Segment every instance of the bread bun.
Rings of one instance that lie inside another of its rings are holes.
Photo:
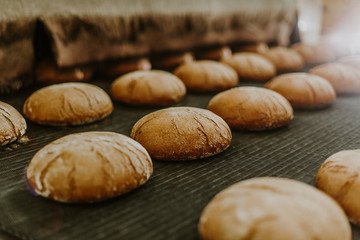
[[[168,105],[180,101],[185,96],[186,92],[185,86],[181,80],[173,74],[159,70],[152,70],[150,71],[135,71],[124,75],[116,79],[111,85],[110,94],[114,100],[130,104],[143,105]]]
[[[335,60],[335,55],[332,50],[330,50],[329,46],[317,44],[319,45],[308,45],[300,43],[298,43],[291,46],[291,49],[295,50],[298,53],[302,56],[306,64],[312,65],[315,64],[320,64],[333,61]]]
[[[257,87],[237,87],[220,93],[214,96],[210,101],[207,108],[211,111],[223,118],[232,129],[243,130],[263,130],[277,128],[285,125],[293,119],[293,110],[288,100],[276,92],[271,90]]]
[[[264,57],[259,54],[255,53],[243,52],[245,53],[235,53],[231,58],[223,59],[222,58],[222,62],[232,67],[237,73],[240,79],[259,81],[265,81],[273,77],[276,73],[276,69],[273,63]]]
[[[143,184],[148,180],[152,173],[153,169],[151,158],[142,146],[127,136],[111,132],[85,132],[81,133],[71,134],[51,142],[36,153],[27,167],[26,175],[30,185],[37,194],[47,198],[62,202],[94,202],[117,196],[127,192]]]
[[[238,82],[238,77],[235,71],[230,67],[224,64],[215,61],[207,60],[200,60],[179,66],[173,73],[182,80],[188,90],[200,92],[213,91],[218,91],[226,89],[237,86]]]
[[[338,60],[338,62],[345,64],[346,64],[355,68],[358,70],[360,70],[360,55],[352,55],[354,56],[349,56],[343,57]]]
[[[326,64],[322,64],[310,69],[309,73],[317,75],[326,79],[331,83],[335,90],[337,94],[360,94],[360,70],[359,70],[348,65],[343,63],[328,63]]]
[[[174,107],[153,112],[140,119],[133,127],[130,136],[144,146],[152,158],[163,160],[187,160],[203,158],[220,153],[229,147],[232,137],[230,129],[223,119],[207,110],[191,107]]]
[[[307,73],[287,73],[274,78],[267,82],[264,87],[270,89],[279,93],[285,97],[289,101],[293,107],[304,108],[317,108],[326,106],[330,104],[335,100],[336,96],[335,90],[329,82],[325,79],[315,75]]]
[[[248,52],[261,53],[265,52],[269,50],[267,43],[263,42],[259,42],[257,43],[249,44],[236,47],[234,47],[234,50],[237,52]]]
[[[354,224],[360,225],[360,204],[359,200],[360,190],[360,150],[344,150],[346,151],[341,151],[332,155],[323,163],[318,171],[316,179],[317,187],[333,197],[343,207],[349,218]]]
[[[190,62],[194,61],[194,55],[190,52],[185,52],[183,53],[174,53],[170,54],[170,53],[165,55],[154,57],[151,60],[152,64],[155,68],[166,69],[172,69],[182,64],[190,63]]]
[[[196,54],[197,59],[213,60],[217,61],[223,59],[230,58],[232,55],[232,53],[231,49],[227,46],[220,46],[222,47],[217,47],[200,51]]]
[[[23,117],[15,108],[8,104],[0,101],[0,130],[1,128],[0,135],[0,146],[6,145],[7,144],[13,142],[21,137],[25,134],[27,126],[25,119]]]
[[[51,84],[57,83],[72,82],[78,82],[85,81],[91,78],[93,74],[93,72],[90,68],[78,67],[62,69],[58,68],[53,60],[41,60],[36,66],[36,72],[35,70],[36,77],[36,81],[40,83]]]
[[[283,47],[272,47],[267,51],[261,53],[261,54],[270,60],[275,66],[278,72],[282,72],[297,71],[303,68],[305,64],[304,60],[300,54],[295,51],[295,50]]]
[[[201,215],[198,227],[202,239],[206,240],[231,239],[242,240],[255,239],[278,240],[283,239],[302,240],[306,239],[329,240],[351,240],[351,227],[343,211],[335,201],[325,194],[313,187],[304,183],[290,179],[270,177],[263,177],[246,180],[235,184],[218,193],[205,208]]]
[[[141,58],[137,59],[131,59],[109,64],[104,65],[99,71],[102,74],[109,76],[119,76],[133,71],[142,70],[149,70],[153,67],[152,66],[149,60],[150,59],[145,58]]]
[[[39,124],[58,126],[69,125],[78,125],[93,122],[104,118],[110,114],[113,110],[113,105],[110,98],[104,90],[94,85],[85,83],[63,83],[61,84],[56,84],[42,88],[31,94],[25,102],[23,108],[23,112],[26,118]]]

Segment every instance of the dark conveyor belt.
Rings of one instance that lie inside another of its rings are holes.
[[[275,130],[263,132],[247,132],[233,131],[232,145],[223,153],[203,160],[184,162],[174,162],[154,161],[154,174],[145,185],[125,195],[103,202],[91,204],[64,204],[31,195],[26,187],[24,176],[25,167],[36,152],[47,143],[64,135],[77,132],[98,130],[113,131],[128,135],[133,125],[139,118],[159,108],[136,107],[115,103],[115,110],[110,116],[102,121],[84,126],[70,127],[50,127],[37,125],[28,121],[28,144],[15,144],[0,149],[0,239],[106,239],[168,239],[198,239],[197,224],[201,211],[214,195],[229,185],[242,180],[254,177],[269,176],[287,177],[315,185],[315,178],[318,168],[327,157],[340,150],[360,148],[360,96],[340,96],[331,107],[320,110],[295,110],[295,117],[288,126]],[[201,94],[189,93],[177,106],[192,106],[206,108],[208,102],[214,94]],[[11,96],[0,99],[14,106],[21,112],[24,101],[36,88]],[[108,91],[112,81],[97,81],[92,82]],[[360,240],[360,227],[352,226],[354,239]],[[255,85],[244,83],[240,85]]]

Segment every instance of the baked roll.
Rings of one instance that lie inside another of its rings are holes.
[[[39,195],[56,201],[73,203],[78,202],[94,202],[121,195],[134,189],[145,183],[151,177],[153,170],[152,160],[146,150],[138,143],[132,139],[124,135],[112,132],[85,132],[81,133],[71,134],[58,139],[45,146],[34,155],[29,164],[26,171],[27,180],[32,189]]]
[[[224,120],[215,114],[207,110],[193,107],[174,107],[164,109],[150,113],[139,120],[132,128],[130,136],[144,146],[152,158],[162,160],[188,160],[204,158],[217,154],[228,148],[231,142],[232,135],[229,127]]]

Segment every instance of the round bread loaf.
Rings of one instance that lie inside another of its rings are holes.
[[[311,74],[307,73],[287,73],[274,78],[266,83],[264,87],[270,89],[279,93],[285,97],[289,101],[293,107],[306,108],[315,108],[322,107],[326,106],[330,104],[335,100],[336,96],[335,90],[332,86],[327,80],[316,75]]]
[[[234,46],[235,51],[238,52],[248,52],[261,53],[265,52],[269,50],[269,48],[266,42],[257,42],[259,43],[250,44],[239,46]]]
[[[109,76],[119,76],[133,71],[142,70],[149,70],[153,67],[152,66],[149,59],[145,58],[140,58],[136,59],[132,59],[116,62],[109,64],[104,65],[104,66],[99,69],[100,74],[103,74]]]
[[[222,58],[222,62],[232,67],[237,73],[240,79],[252,80],[257,81],[265,81],[269,79],[275,75],[276,71],[275,67],[272,62],[267,59],[259,54],[255,53],[243,52],[245,53],[238,53],[234,54],[231,58],[223,59]]]
[[[319,64],[332,61],[335,60],[335,54],[331,51],[329,47],[325,45],[319,45],[321,44],[315,45],[308,45],[300,43],[298,43],[291,46],[291,49],[295,50],[298,53],[302,56],[306,64]]]
[[[174,107],[153,112],[140,119],[133,127],[130,136],[144,146],[152,158],[164,160],[187,160],[203,158],[220,153],[230,146],[232,136],[229,128],[225,121],[218,116],[208,110],[191,107]]]
[[[334,154],[331,156],[323,163],[318,171],[316,179],[317,187],[333,197],[343,208],[352,222],[360,226],[360,203],[359,199],[360,191],[360,150],[345,150]]]
[[[236,86],[238,83],[238,77],[235,71],[230,67],[224,64],[215,61],[207,60],[200,60],[179,66],[173,73],[182,80],[188,90],[196,91],[200,92],[213,91],[218,91],[230,88]]]
[[[226,240],[231,239],[242,240],[255,239],[278,240],[282,239],[301,240],[307,239],[328,240],[351,240],[351,228],[343,211],[337,203],[330,197],[313,187],[304,183],[297,181],[283,178],[267,177],[246,180],[235,184],[218,193],[205,208],[201,215],[198,227],[202,239],[207,240]]]
[[[132,139],[124,135],[111,132],[84,132],[65,136],[50,143],[38,151],[32,159],[27,168],[27,178],[30,185],[36,193],[44,197],[63,202],[91,202],[98,201],[120,195],[129,191],[145,183],[151,175],[153,170],[152,161],[146,150],[138,143]]]
[[[73,82],[84,81],[89,79],[93,76],[93,72],[90,68],[79,67],[63,69],[59,69],[54,61],[50,60],[43,60],[37,64],[35,74],[36,72],[36,81],[39,82],[49,84],[68,82]]]
[[[343,57],[338,60],[338,62],[346,64],[355,68],[359,70],[360,70],[360,55],[356,55],[352,56],[349,56]]]
[[[155,68],[166,69],[172,69],[182,64],[190,63],[195,60],[194,59],[194,55],[190,52],[185,52],[181,53],[175,53],[154,57],[151,60],[152,64]]]
[[[168,105],[179,101],[185,96],[186,92],[185,86],[181,80],[173,74],[159,70],[153,70],[149,71],[135,71],[124,75],[116,79],[111,85],[110,94],[114,100],[124,102],[129,104],[144,105]]]
[[[360,93],[360,70],[346,64],[340,63],[326,63],[328,64],[323,64],[310,69],[309,73],[317,75],[324,78],[330,82],[338,94],[356,94]]]
[[[215,60],[216,61],[227,58],[230,58],[232,55],[232,50],[227,46],[220,46],[222,47],[217,47],[200,51],[196,54],[197,59]]]
[[[113,105],[110,98],[104,90],[94,85],[85,83],[64,83],[60,84],[56,84],[39,89],[30,96],[28,98],[24,104],[23,109],[24,115],[30,120],[40,124],[57,126],[72,125],[78,125],[93,122],[104,118],[110,114],[113,110]]]
[[[262,130],[271,129],[283,126],[292,120],[293,116],[293,110],[288,100],[278,93],[274,91],[267,89],[255,87],[237,87],[220,93],[214,96],[210,101],[207,108],[224,119],[231,128],[239,130]]]
[[[268,51],[260,53],[264,56],[270,60],[275,66],[278,72],[282,72],[295,71],[299,70],[303,68],[305,63],[304,60],[300,54],[295,51],[295,50],[283,47],[273,47],[268,50]]]
[[[20,138],[25,134],[27,126],[26,123],[25,119],[23,117],[15,108],[8,104],[0,101],[0,130],[1,128],[0,135],[0,146],[2,146],[15,141],[16,140]]]

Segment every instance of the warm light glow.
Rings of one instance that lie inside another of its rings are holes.
[[[322,20],[322,16],[323,4],[322,0],[297,0],[298,8],[298,24],[300,35],[300,39],[302,43],[309,44],[317,44],[320,39]]]

